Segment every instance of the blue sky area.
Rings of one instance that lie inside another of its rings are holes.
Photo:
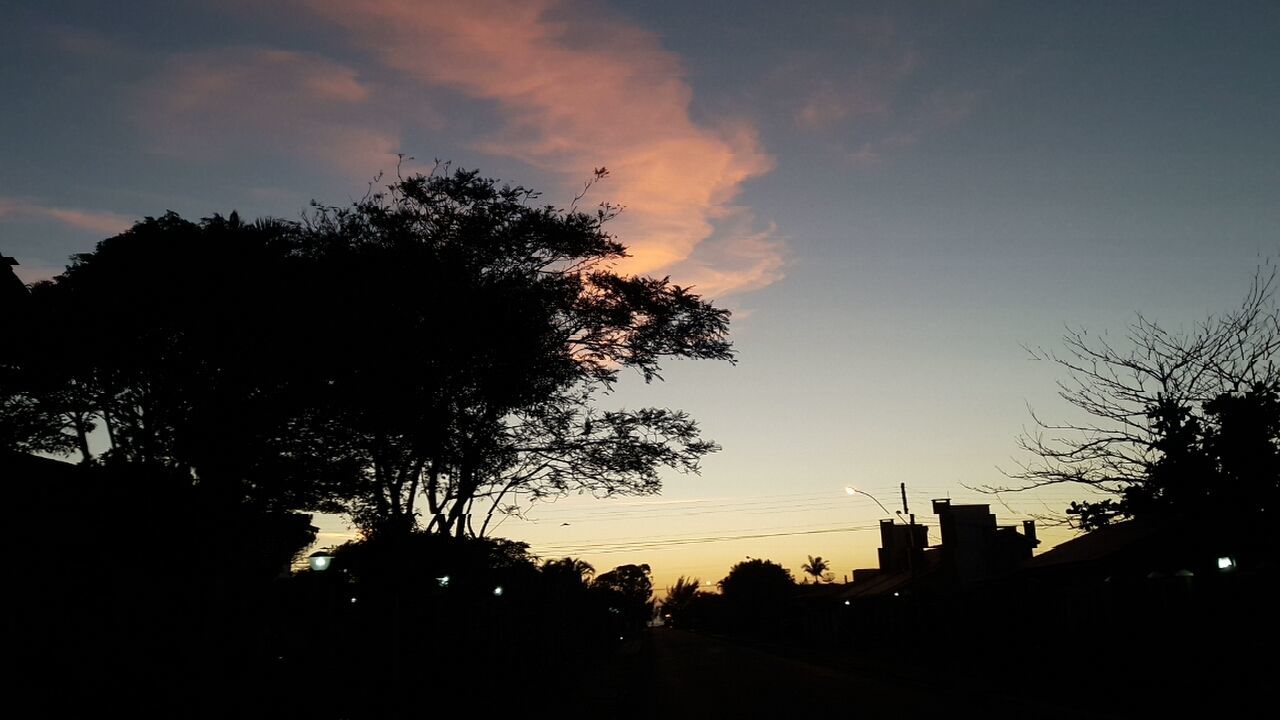
[[[684,573],[715,581],[744,556],[773,558],[797,572],[807,553],[830,558],[838,576],[875,563],[877,505],[842,488],[855,484],[894,508],[902,481],[921,516],[931,496],[990,502],[1003,522],[1062,508],[1078,489],[982,498],[965,487],[999,482],[1018,457],[1015,438],[1030,421],[1027,405],[1052,418],[1071,417],[1055,393],[1056,368],[1029,360],[1024,346],[1056,347],[1066,325],[1120,334],[1137,311],[1177,329],[1238,305],[1257,266],[1280,255],[1280,5],[1272,2],[899,3],[475,2],[293,0],[273,3],[225,2],[4,2],[0,30],[0,252],[17,257],[29,282],[58,273],[67,259],[140,218],[173,210],[192,218],[227,212],[297,218],[311,199],[344,204],[405,153],[410,172],[440,158],[543,191],[548,202],[566,205],[596,166],[612,170],[587,199],[625,205],[612,230],[634,251],[626,271],[668,275],[733,309],[739,364],[672,363],[663,384],[624,383],[605,405],[669,405],[690,411],[723,447],[698,477],[672,476],[661,498],[606,501],[572,498],[503,524],[499,533],[528,541],[545,556],[580,555],[602,569],[632,561],[652,564],[660,587]],[[329,517],[325,540],[339,540],[345,525]],[[1061,529],[1042,533],[1052,543],[1070,535]]]

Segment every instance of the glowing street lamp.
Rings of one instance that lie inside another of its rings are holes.
[[[846,486],[845,491],[847,495],[852,496],[855,494],[861,494],[870,498],[888,515],[892,517],[893,515],[876,497],[867,492],[858,489],[852,486]]]
[[[313,571],[320,572],[328,570],[332,566],[333,556],[330,552],[324,551],[318,551],[311,554],[308,558],[308,566]]]

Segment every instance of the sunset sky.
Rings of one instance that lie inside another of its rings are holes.
[[[542,191],[546,202],[566,206],[597,166],[611,171],[585,200],[626,206],[610,228],[633,252],[623,270],[672,277],[731,309],[739,363],[675,362],[654,386],[631,378],[603,406],[667,405],[688,410],[724,449],[706,460],[701,476],[671,476],[661,497],[601,501],[574,497],[504,523],[497,534],[528,541],[543,557],[580,556],[601,569],[647,561],[660,588],[687,574],[714,581],[746,556],[771,558],[797,573],[807,554],[829,558],[837,576],[874,565],[880,507],[843,487],[855,484],[895,510],[902,481],[922,521],[933,497],[990,503],[1003,523],[1062,508],[1084,492],[1067,487],[991,498],[965,488],[1000,483],[1019,457],[1015,441],[1035,411],[1054,420],[1073,417],[1054,391],[1061,372],[1028,356],[1025,346],[1056,348],[1066,325],[1121,335],[1136,311],[1175,329],[1237,306],[1257,265],[1280,256],[1280,9],[1276,2],[623,2],[415,2],[408,0],[0,2],[0,249],[28,282],[58,273],[68,257],[140,219],[172,210],[192,219],[218,213],[297,218],[311,199],[340,205],[360,196],[379,171],[429,168],[434,157]],[[327,517],[322,544],[340,541],[344,523]],[[1060,528],[1041,532],[1050,545],[1071,535]]]

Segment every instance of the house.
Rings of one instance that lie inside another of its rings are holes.
[[[928,546],[928,526],[913,523],[899,524],[892,520],[881,521],[881,546],[878,552],[880,567],[876,569],[855,569],[853,583],[842,599],[855,600],[893,592],[929,589],[932,593],[970,585],[1013,571],[1031,557],[1033,548],[1039,544],[1033,520],[1023,521],[1021,534],[1015,526],[1000,526],[987,504],[953,505],[948,498],[932,501],[933,512],[938,515],[941,540],[938,546]]]
[[[1017,526],[1001,526],[987,504],[957,505],[944,498],[932,502],[941,537],[938,546],[928,546],[928,527],[912,523],[881,522],[880,568],[854,570],[854,581],[836,599],[845,612],[846,639],[859,646],[887,646],[911,638],[954,636],[952,629],[963,620],[987,583],[1015,572],[1038,545],[1034,521],[1025,521],[1019,533]]]

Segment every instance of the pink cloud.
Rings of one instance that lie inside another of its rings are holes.
[[[865,142],[846,156],[854,166],[865,166],[878,164],[887,153],[916,145],[922,137],[943,130],[968,118],[973,113],[980,95],[972,91],[938,91],[930,94],[900,121],[899,129],[875,140]]]
[[[707,296],[716,297],[764,288],[782,279],[785,265],[785,245],[779,240],[777,227],[771,224],[762,229],[753,229],[756,225],[755,219],[749,211],[743,208],[733,208],[719,221],[728,230],[699,245],[694,254],[685,266],[685,280]]]
[[[475,143],[485,153],[518,159],[557,177],[567,191],[601,165],[610,169],[610,180],[594,193],[618,200],[627,208],[610,227],[633,253],[621,269],[638,273],[670,273],[678,282],[709,270],[694,253],[705,241],[715,242],[733,256],[733,247],[770,256],[759,260],[773,271],[719,269],[713,286],[722,294],[754,287],[780,276],[780,245],[755,233],[740,234],[738,225],[717,223],[735,212],[732,202],[746,182],[773,168],[752,129],[741,126],[713,128],[694,122],[689,113],[693,95],[678,57],[663,48],[653,34],[620,21],[584,18],[554,0],[523,2],[501,0],[463,3],[372,0],[361,4],[359,13],[340,0],[301,0],[313,12],[350,32],[354,41],[383,64],[426,86],[443,86],[496,105],[504,122],[503,129]]]
[[[32,200],[16,198],[0,198],[0,221],[9,218],[35,218],[52,220],[75,229],[93,233],[103,237],[112,236],[120,233],[132,226],[133,220],[117,213],[55,206]]]
[[[212,161],[225,154],[283,154],[297,156],[333,167],[348,175],[366,180],[394,164],[400,143],[398,132],[384,123],[371,122],[368,104],[373,92],[352,68],[311,53],[245,48],[235,48],[175,55],[146,92],[140,122],[149,129],[158,152]]]

